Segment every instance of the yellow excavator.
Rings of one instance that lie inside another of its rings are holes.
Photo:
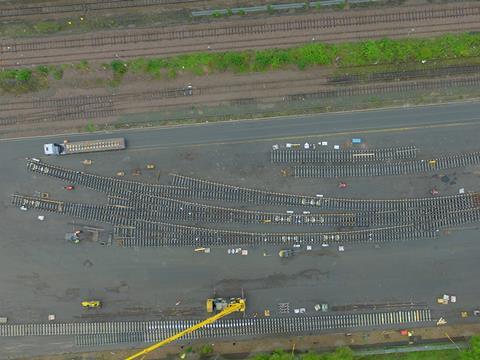
[[[226,316],[235,312],[245,312],[246,308],[246,298],[232,298],[228,301],[222,298],[213,298],[211,299],[207,299],[207,312],[211,313],[218,311],[216,314],[168,338],[148,347],[141,351],[129,357],[125,358],[125,360],[132,360],[146,355],[156,350],[161,347],[170,343],[205,326],[214,322]]]

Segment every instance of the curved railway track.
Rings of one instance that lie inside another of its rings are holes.
[[[195,198],[210,200],[218,200],[242,204],[275,206],[314,207],[327,210],[374,212],[383,211],[404,211],[417,208],[432,208],[441,207],[447,204],[458,209],[472,208],[480,206],[480,193],[470,193],[451,196],[428,198],[418,198],[391,200],[381,199],[356,199],[336,198],[291,194],[246,188],[178,175],[172,175],[172,185],[164,185],[152,184],[96,175],[81,171],[69,169],[39,161],[28,159],[26,163],[27,170],[74,184],[83,186],[89,189],[110,195],[128,198],[133,194],[148,196]]]
[[[463,154],[458,154],[426,160],[407,161],[403,162],[375,163],[343,165],[327,165],[323,166],[319,165],[294,166],[294,176],[299,178],[303,177],[322,178],[351,177],[362,177],[404,175],[411,174],[435,172],[441,170],[456,168],[475,166],[480,165],[480,151]]]
[[[177,246],[247,246],[304,244],[315,245],[334,243],[340,244],[345,243],[384,242],[434,237],[439,229],[451,226],[456,226],[480,221],[480,207],[461,209],[452,209],[446,208],[416,216],[410,219],[410,223],[401,223],[399,217],[396,225],[356,230],[320,232],[277,233],[224,230],[174,224],[148,220],[149,214],[140,212],[133,208],[129,209],[122,206],[78,204],[16,194],[12,196],[12,203],[17,207],[23,206],[40,210],[54,212],[64,215],[78,217],[83,219],[109,223],[115,227],[115,235],[121,245],[128,247]]]
[[[217,200],[256,205],[271,205],[305,207],[314,207],[327,210],[358,211],[368,212],[373,211],[403,211],[416,208],[433,208],[451,202],[455,203],[457,208],[473,208],[480,205],[480,193],[474,193],[432,198],[416,198],[392,200],[380,199],[362,199],[330,198],[322,196],[313,196],[283,193],[247,188],[179,175],[172,173],[172,186],[169,190],[169,195],[174,197],[195,198],[209,200]]]
[[[283,233],[249,232],[213,229],[164,223],[137,222],[134,227],[115,227],[114,232],[117,238],[120,239],[119,244],[126,247],[190,246],[251,246],[274,245],[292,245],[296,244],[309,245],[365,243],[380,243],[397,241],[412,240],[435,237],[441,228],[479,222],[480,218],[480,208],[460,210],[450,213],[429,223],[425,223],[420,219],[416,219],[413,223],[392,226],[388,226],[358,230],[320,232],[302,233]]]
[[[121,199],[117,197],[110,197],[110,204],[106,205],[86,204],[44,199],[15,194],[12,199],[13,205],[60,213],[64,215],[116,225],[135,227],[138,222],[151,222],[174,221],[179,222],[239,224],[302,225],[328,226],[338,229],[367,228],[379,226],[414,224],[418,227],[428,228],[432,224],[436,224],[447,218],[464,211],[468,213],[473,212],[477,208],[461,207],[454,198],[438,207],[412,209],[403,211],[363,212],[344,214],[339,213],[327,214],[297,214],[275,213],[227,208],[152,196],[134,195],[129,199]]]
[[[120,206],[127,208],[133,209],[133,218],[141,218],[152,221],[168,220],[197,222],[220,223],[257,224],[286,225],[305,225],[328,226],[352,226],[356,225],[356,216],[352,213],[312,213],[298,214],[276,213],[261,211],[243,210],[195,203],[168,198],[148,195],[149,196],[132,194],[129,199],[114,197],[109,197],[109,201],[111,205]]]

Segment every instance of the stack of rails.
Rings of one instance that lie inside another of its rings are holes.
[[[351,164],[347,165],[330,165],[294,166],[294,177],[301,177],[325,178],[346,177],[362,177],[385,176],[402,175],[434,172],[447,169],[475,166],[480,164],[480,152],[474,152],[465,154],[458,154],[435,159],[410,161],[406,162],[376,163],[372,163],[355,165]]]
[[[433,321],[430,309],[422,307],[409,307],[409,309],[384,311],[364,311],[346,312],[317,316],[254,318],[240,318],[222,319],[186,336],[185,339],[203,339],[208,338],[252,336],[283,334],[303,334],[334,329],[368,328],[381,326],[402,327],[431,323]],[[76,346],[95,346],[120,343],[155,342],[169,337],[198,322],[198,320],[155,320],[153,321],[123,321],[47,323],[13,324],[0,325],[0,337],[67,336],[75,336]]]
[[[322,163],[361,162],[400,160],[413,159],[417,156],[417,150],[415,146],[392,148],[380,149],[362,149],[340,150],[331,150],[301,149],[282,149],[272,150],[270,156],[272,163],[313,163],[318,162]]]

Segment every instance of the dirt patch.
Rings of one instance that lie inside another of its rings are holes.
[[[231,293],[238,292],[242,288],[247,288],[253,290],[260,289],[279,288],[285,286],[292,286],[292,284],[309,283],[316,284],[329,276],[329,272],[323,272],[317,269],[309,269],[293,274],[285,274],[281,273],[270,275],[270,276],[251,279],[238,279],[234,278],[228,279],[224,279],[216,283],[214,286],[220,293]]]

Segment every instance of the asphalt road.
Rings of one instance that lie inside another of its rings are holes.
[[[204,301],[216,289],[220,296],[235,296],[244,288],[249,302],[249,315],[269,308],[274,315],[278,302],[291,302],[291,308],[304,307],[313,315],[313,304],[321,302],[337,305],[409,302],[428,303],[438,315],[445,315],[450,321],[459,321],[459,311],[479,306],[478,229],[475,224],[467,230],[453,231],[434,240],[422,240],[380,246],[348,246],[343,254],[332,248],[303,252],[285,262],[276,255],[278,248],[254,248],[247,257],[227,255],[227,249],[217,248],[210,254],[198,254],[187,248],[133,249],[100,246],[87,242],[74,246],[63,241],[64,233],[72,228],[73,219],[47,214],[44,222],[37,221],[35,211],[21,212],[10,205],[9,195],[16,191],[29,194],[39,191],[49,192],[51,197],[79,201],[105,202],[104,196],[79,188],[70,193],[63,190],[63,183],[25,172],[24,157],[41,157],[43,143],[68,138],[72,141],[106,136],[102,134],[76,135],[0,140],[0,186],[3,194],[0,221],[2,232],[0,239],[0,316],[8,316],[11,322],[46,321],[48,314],[54,313],[59,321],[146,319],[181,316],[202,318]],[[330,147],[360,136],[369,146],[380,147],[416,144],[420,149],[421,156],[478,149],[477,137],[480,132],[480,103],[473,103],[319,115],[115,132],[115,136],[125,136],[129,145],[126,151],[48,158],[50,162],[111,176],[120,169],[125,170],[128,178],[144,181],[168,183],[168,172],[177,172],[234,184],[299,193],[324,193],[332,196],[396,198],[425,195],[432,186],[437,186],[443,194],[455,194],[461,186],[471,190],[479,190],[477,169],[453,170],[445,173],[452,181],[445,183],[430,175],[406,177],[349,180],[349,189],[340,191],[335,179],[326,181],[302,180],[279,177],[278,169],[268,163],[268,151],[274,143],[328,140]],[[64,339],[23,341],[21,348],[12,340],[0,339],[0,348],[4,347],[3,355],[25,355],[73,349]],[[106,305],[102,310],[85,313],[78,303],[87,298],[101,299]],[[444,308],[435,305],[436,297],[446,292],[458,295],[458,303]],[[158,166],[154,172],[143,171],[139,178],[130,176],[131,171],[152,162]],[[80,162],[86,158],[93,159],[93,165],[86,169]],[[105,235],[110,229],[104,224],[92,224],[105,228]]]

